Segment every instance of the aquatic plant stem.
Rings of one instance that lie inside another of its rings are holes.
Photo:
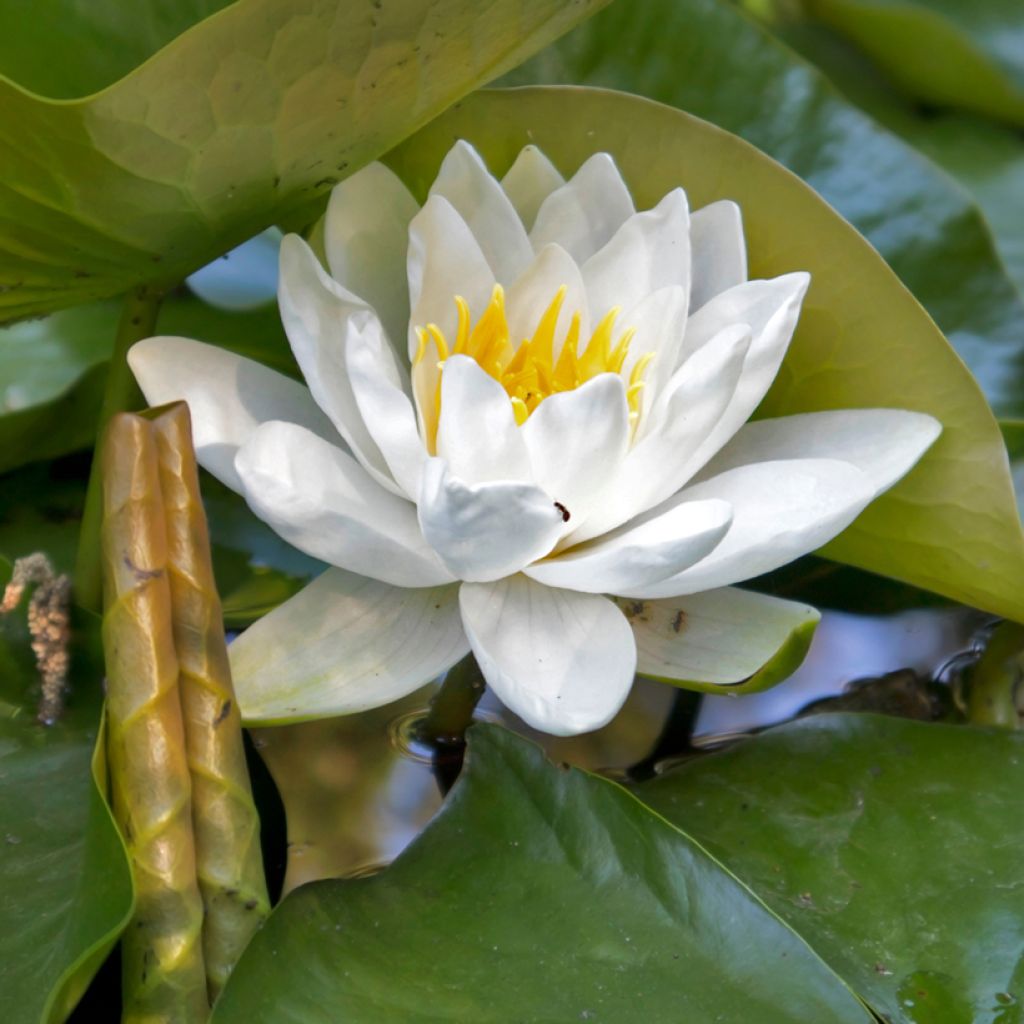
[[[475,709],[486,689],[486,683],[474,656],[470,654],[449,670],[430,704],[427,714],[417,729],[418,739],[432,748],[434,773],[442,793],[447,793],[457,778],[461,770],[465,748],[465,733],[473,721]]]
[[[100,530],[103,508],[100,456],[100,444],[107,425],[114,415],[142,404],[141,394],[127,363],[127,353],[134,343],[153,334],[164,291],[148,285],[126,293],[118,325],[97,426],[97,440],[92,463],[80,531],[73,584],[75,601],[80,606],[94,612],[100,611],[102,596],[102,576],[100,546]]]
[[[1024,625],[1007,621],[999,624],[992,633],[984,653],[971,672],[968,693],[967,706],[968,720],[975,724],[994,726],[1015,730],[1024,728]]]

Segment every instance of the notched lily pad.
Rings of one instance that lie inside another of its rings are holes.
[[[1024,735],[1008,731],[916,722],[867,714],[820,714],[787,724],[723,752],[691,761],[633,790],[648,805],[703,843],[772,907],[885,1019],[900,1024],[965,1024],[970,1021],[1019,1022],[1024,1002],[1024,904],[1020,852],[1024,839],[1024,822],[1018,810],[1024,781]]]

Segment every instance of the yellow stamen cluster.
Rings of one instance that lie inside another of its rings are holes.
[[[426,356],[429,344],[436,350],[440,371],[449,356],[459,354],[470,356],[491,376],[501,384],[509,395],[517,423],[523,424],[544,399],[556,393],[570,391],[601,373],[621,373],[635,330],[627,329],[614,341],[614,325],[621,308],[613,307],[597,325],[584,349],[580,353],[580,314],[574,314],[557,357],[555,353],[556,327],[567,290],[563,285],[541,317],[533,336],[515,347],[511,339],[504,306],[504,290],[496,284],[488,307],[472,327],[468,303],[460,296],[456,296],[458,322],[455,343],[451,346],[435,323],[417,329],[419,349],[414,363],[419,364]],[[644,372],[653,354],[647,352],[632,368],[627,388],[631,421],[638,419]],[[426,420],[436,424],[441,402],[441,379],[439,375],[434,398],[434,415]]]

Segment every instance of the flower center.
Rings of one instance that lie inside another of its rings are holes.
[[[517,424],[523,424],[544,399],[556,393],[570,391],[601,373],[621,373],[635,332],[632,328],[621,331],[616,341],[614,327],[621,308],[613,307],[598,324],[584,348],[580,351],[580,313],[575,313],[556,356],[556,327],[567,289],[563,284],[540,318],[532,337],[524,340],[516,347],[511,340],[505,311],[503,287],[495,284],[489,305],[472,327],[469,306],[461,296],[455,297],[459,320],[454,345],[450,345],[435,323],[416,330],[420,345],[413,365],[423,361],[431,344],[436,351],[440,373],[437,380],[434,407],[432,447],[436,437],[436,424],[440,409],[442,368],[450,355],[463,354],[471,357],[506,390],[512,404]],[[643,375],[654,353],[647,353],[634,363],[626,387],[631,422],[635,423],[639,416]]]

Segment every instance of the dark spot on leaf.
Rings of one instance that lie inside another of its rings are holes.
[[[560,513],[564,522],[568,522],[572,516],[570,512],[562,502],[555,501],[554,506]]]
[[[682,631],[686,623],[686,614],[684,610],[679,609],[673,619],[672,626],[673,631],[678,634]]]
[[[214,727],[219,726],[224,721],[231,711],[232,701],[229,699],[224,702],[216,718],[213,723]]]

